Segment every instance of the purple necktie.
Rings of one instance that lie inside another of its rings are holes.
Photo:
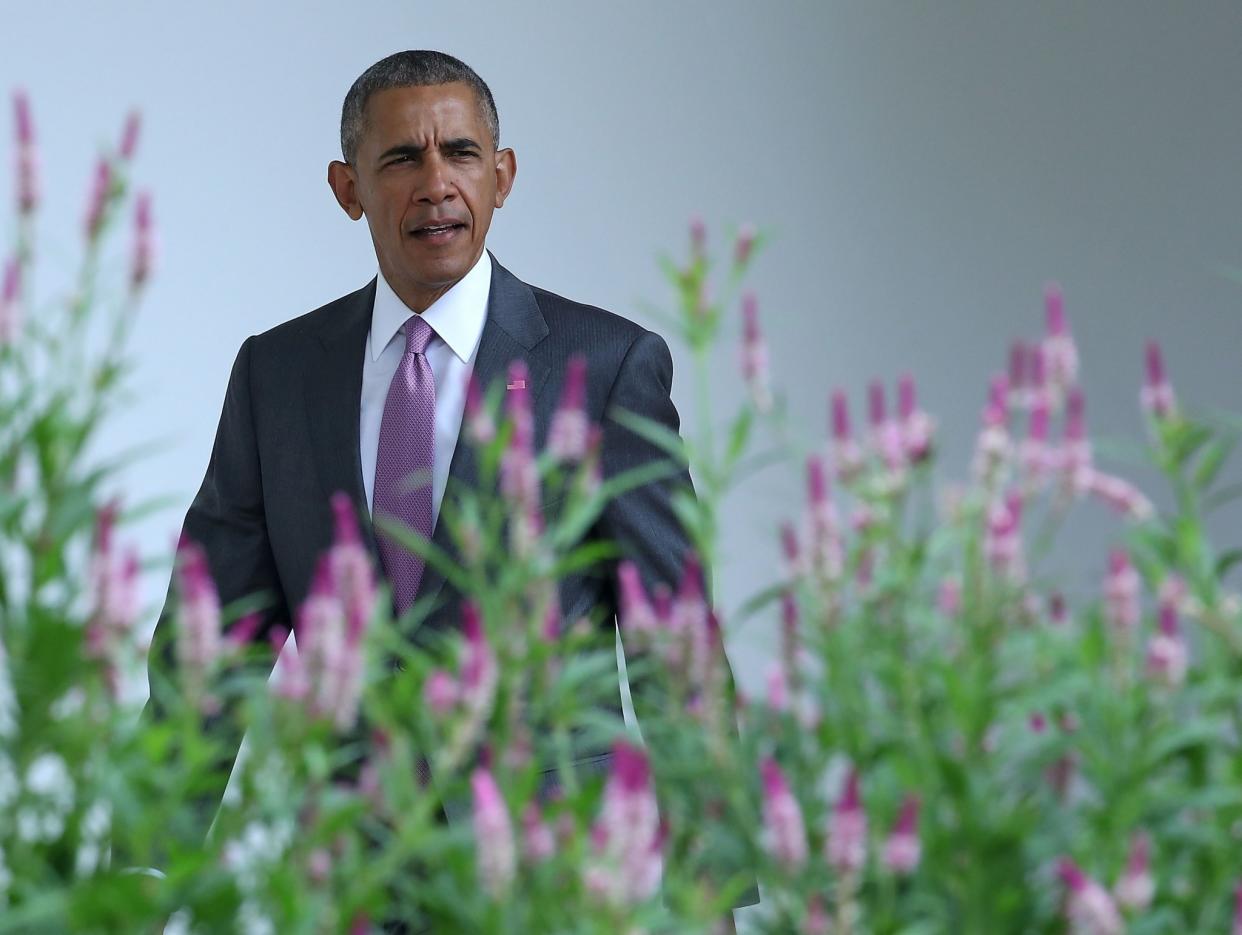
[[[382,514],[395,518],[429,540],[432,535],[432,473],[434,461],[435,389],[433,373],[424,352],[434,332],[419,314],[414,314],[405,324],[405,352],[390,385],[381,421],[373,497],[373,514],[377,517]],[[377,539],[386,575],[393,589],[396,613],[400,616],[414,602],[424,570],[424,561],[381,532]]]

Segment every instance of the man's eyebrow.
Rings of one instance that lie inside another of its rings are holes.
[[[393,157],[399,156],[416,157],[421,156],[426,150],[425,146],[412,143],[403,143],[391,147],[382,153],[377,159],[381,162]],[[482,150],[481,145],[473,139],[466,137],[460,137],[443,141],[440,146],[440,150],[451,151],[467,149]]]

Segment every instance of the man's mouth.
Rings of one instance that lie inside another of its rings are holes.
[[[455,238],[459,231],[464,231],[466,227],[464,223],[453,221],[437,221],[421,225],[410,232],[410,236],[431,243],[445,243]]]

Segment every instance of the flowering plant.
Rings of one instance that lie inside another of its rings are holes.
[[[29,317],[37,162],[27,102],[18,96],[18,254],[6,269],[3,299],[0,555],[0,931],[123,930],[363,931],[396,919],[435,931],[706,932],[757,878],[764,898],[752,925],[766,932],[1063,931],[1242,931],[1242,908],[1234,909],[1242,771],[1236,691],[1242,636],[1239,601],[1222,583],[1240,553],[1214,550],[1203,517],[1230,492],[1217,486],[1237,427],[1182,412],[1152,344],[1143,392],[1151,455],[1174,489],[1173,509],[1162,512],[1131,483],[1099,467],[1087,429],[1078,355],[1057,289],[1047,292],[1048,334],[1014,348],[1007,374],[993,378],[966,483],[933,495],[937,435],[909,377],[899,380],[893,412],[882,383],[868,388],[866,430],[855,432],[846,393],[831,394],[829,439],[800,452],[769,370],[756,297],[743,294],[740,367],[749,396],[720,432],[707,390],[716,344],[761,238],[740,230],[717,298],[704,227],[694,224],[688,261],[665,261],[679,304],[667,322],[690,346],[700,399],[691,443],[631,413],[610,414],[693,471],[700,489],[674,500],[694,546],[678,587],[649,587],[615,547],[583,539],[604,504],[630,487],[667,480],[665,464],[604,477],[599,432],[583,412],[583,362],[571,367],[545,451],[535,452],[528,398],[470,385],[462,435],[480,461],[481,486],[447,508],[461,564],[401,528],[390,529],[468,595],[458,633],[409,637],[427,608],[393,622],[346,496],[333,499],[338,534],[298,615],[296,644],[254,647],[251,605],[221,606],[202,550],[182,541],[173,568],[175,677],[152,684],[164,717],[142,720],[127,689],[140,662],[137,555],[115,542],[128,513],[102,492],[116,465],[90,466],[85,446],[122,385],[124,328],[152,265],[150,200],[138,198],[131,270],[99,360],[72,339],[109,293],[98,277],[100,249],[126,199],[137,121],[100,167],[87,214],[85,269],[69,303]],[[783,578],[729,614],[712,599],[721,498],[754,471],[791,462],[806,496],[772,538],[784,557]],[[1030,533],[1090,499],[1118,512],[1124,524],[1094,600],[1069,600],[1041,568],[1050,540]],[[641,735],[604,710],[615,692],[615,644],[593,620],[563,620],[556,581],[602,563],[617,576],[621,625]],[[721,630],[771,617],[774,651],[762,698],[734,697],[722,656]],[[248,737],[222,808],[203,796],[229,772],[240,731]],[[575,749],[612,747],[606,773],[574,767]]]

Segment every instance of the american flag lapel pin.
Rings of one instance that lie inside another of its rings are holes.
[[[526,388],[526,383],[525,379],[519,379],[508,382],[506,386],[507,390],[524,389]]]

